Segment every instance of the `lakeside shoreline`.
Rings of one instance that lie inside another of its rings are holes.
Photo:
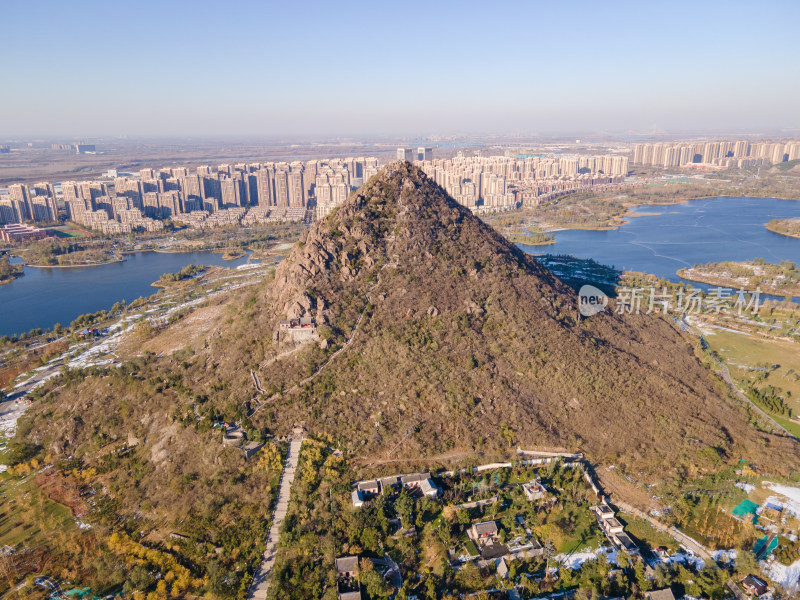
[[[745,284],[736,278],[717,275],[692,268],[681,268],[676,271],[676,275],[684,280],[708,285],[733,289],[746,289]],[[791,296],[792,298],[800,296],[800,284],[791,287],[785,288],[760,283],[756,286],[762,293],[777,297],[786,297]]]
[[[544,229],[548,233],[566,230],[601,231],[606,231],[615,230],[630,223],[626,218],[633,218],[649,216],[662,216],[664,213],[637,213],[633,209],[646,206],[651,208],[683,205],[698,200],[721,199],[740,199],[744,198],[755,199],[771,199],[792,202],[800,202],[799,198],[783,198],[775,196],[752,196],[748,195],[736,196],[712,194],[713,195],[701,196],[661,203],[644,203],[640,204],[622,203],[628,210],[617,218],[622,219],[620,222],[615,222],[613,217],[607,225],[589,226],[560,225]],[[788,237],[800,237],[775,231],[771,229],[769,230]]]
[[[220,254],[223,252],[218,249],[197,249],[175,250],[153,249],[143,249],[139,250],[118,251],[122,256],[114,260],[98,263],[93,263],[70,265],[47,265],[22,263],[24,267],[41,268],[79,268],[96,267],[119,263],[126,261],[125,255],[143,254],[151,252],[165,254],[186,254],[204,252],[208,252]],[[223,260],[229,261],[233,261],[247,256],[247,252],[252,252],[248,250],[244,252],[239,256],[228,258],[223,257]]]
[[[511,242],[516,244],[520,244],[526,246],[546,246],[555,244],[557,240],[550,240],[542,242],[530,242],[524,241],[523,242],[524,238],[516,238],[512,237],[507,239]]]
[[[772,224],[777,220],[773,220],[765,223],[765,228],[769,231],[773,233],[787,237],[796,239],[800,239],[800,234],[796,234],[782,231]]]
[[[20,278],[24,275],[24,271],[19,273],[5,279],[1,279],[0,281],[0,285],[6,285],[11,283]]]
[[[69,265],[42,265],[22,263],[24,267],[39,268],[45,269],[46,268],[79,268],[94,267],[125,262],[127,260],[123,257],[117,259],[100,263],[93,263]]]

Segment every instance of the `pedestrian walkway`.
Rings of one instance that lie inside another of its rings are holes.
[[[282,523],[288,510],[291,488],[297,466],[303,438],[290,439],[290,446],[278,489],[278,497],[261,564],[255,574],[248,593],[248,598],[252,600],[265,600],[269,586],[269,578],[274,564]]]

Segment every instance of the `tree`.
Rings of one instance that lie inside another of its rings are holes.
[[[5,455],[5,459],[9,466],[14,466],[21,463],[26,462],[35,457],[40,452],[41,447],[33,443],[26,441],[11,440],[8,444]]]
[[[395,502],[394,506],[397,513],[401,516],[402,522],[404,527],[408,528],[412,523],[411,517],[414,510],[414,501],[413,499],[406,489],[403,489]]]
[[[359,580],[364,587],[371,598],[387,598],[391,593],[392,589],[387,584],[385,580],[381,574],[375,570],[373,562],[365,558],[360,561],[360,567]]]
[[[463,527],[468,526],[471,522],[471,518],[468,510],[464,508],[459,508],[456,514],[456,518],[459,524]]]
[[[362,530],[359,538],[363,547],[367,550],[372,551],[376,551],[378,546],[378,533],[376,529],[372,527],[367,527]]]
[[[16,265],[11,265],[8,255],[3,255],[0,259],[0,280],[12,277],[18,273],[19,269]]]
[[[434,575],[430,574],[426,577],[424,584],[425,588],[425,595],[428,600],[437,600],[438,597],[437,592],[437,581]]]
[[[646,576],[644,563],[640,560],[637,560],[634,565],[634,576],[638,585],[640,589],[645,591],[649,591],[651,587],[651,584],[649,580]]]
[[[759,566],[754,554],[737,547],[736,554],[735,569],[738,574],[743,576],[759,572]]]

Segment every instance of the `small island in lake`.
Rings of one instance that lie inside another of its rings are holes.
[[[791,296],[800,295],[800,274],[797,267],[793,262],[786,260],[778,264],[769,263],[760,257],[750,261],[709,263],[678,270],[677,275],[684,279],[727,288],[752,290],[758,288],[765,293],[780,296]]]
[[[157,287],[165,287],[189,279],[193,278],[205,272],[208,267],[204,265],[199,265],[191,264],[186,266],[180,271],[172,273],[164,273],[159,280],[153,283],[152,286]]]
[[[243,257],[247,254],[245,250],[241,248],[227,248],[222,251],[222,256],[223,260],[230,261],[238,259]]]
[[[786,219],[774,219],[766,223],[767,229],[775,233],[791,237],[800,238],[800,218],[790,218]]]
[[[512,242],[527,245],[537,246],[538,245],[549,245],[555,243],[555,235],[551,233],[529,233],[527,234],[510,235],[508,239]]]

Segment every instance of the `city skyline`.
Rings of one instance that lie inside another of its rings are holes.
[[[0,14],[4,22],[30,25],[7,28],[4,78],[14,92],[0,98],[0,136],[206,135],[211,136],[376,135],[467,132],[536,134],[602,131],[784,131],[790,135],[800,127],[800,113],[791,101],[800,94],[800,81],[792,52],[793,26],[800,12],[796,3],[773,1],[755,7],[745,2],[653,5],[624,2],[601,6],[585,2],[554,6],[545,4],[411,3],[390,7],[366,3],[286,5],[241,2],[221,8],[212,2],[138,3],[136,7],[95,2],[77,5],[51,2],[2,4]]]

